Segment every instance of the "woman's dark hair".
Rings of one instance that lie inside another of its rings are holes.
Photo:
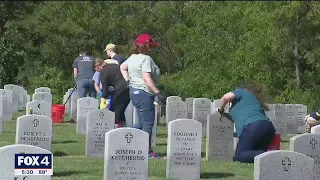
[[[133,54],[137,54],[141,53],[142,54],[147,54],[149,52],[149,48],[150,48],[148,44],[136,44],[135,41],[133,41],[131,46],[131,50]]]
[[[238,87],[244,89],[245,89],[253,94],[254,94],[254,95],[258,100],[261,104],[263,106],[264,110],[268,111],[270,110],[268,106],[265,103],[265,99],[263,95],[262,96],[262,91],[261,87],[260,87],[257,85],[253,83],[247,82],[242,84]]]

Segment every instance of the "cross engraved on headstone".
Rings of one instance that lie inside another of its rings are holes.
[[[44,94],[42,94],[41,97],[43,100],[45,98]]]
[[[89,99],[87,102],[87,105],[89,105],[91,101]]]
[[[33,123],[34,127],[37,127],[39,125],[39,121],[36,119],[32,121],[34,122]]]
[[[204,102],[204,100],[201,100],[202,105]]]
[[[6,95],[6,91],[3,91],[3,95]]]
[[[290,166],[291,166],[291,159],[290,161],[289,157],[285,157],[285,160],[282,160],[282,164],[284,167],[284,171],[288,171]]]
[[[102,113],[101,111],[99,115],[101,120],[102,118],[103,120],[104,115],[103,111]]]
[[[181,107],[180,106],[180,103],[177,103],[177,108]]]
[[[315,149],[315,144],[316,146],[317,142],[314,137],[313,139],[312,137],[312,141],[311,139],[310,144],[312,145],[312,149]]]
[[[131,133],[127,133],[125,136],[126,140],[127,138],[127,143],[131,143],[131,138],[132,140],[133,136]]]

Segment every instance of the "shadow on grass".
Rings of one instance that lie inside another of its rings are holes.
[[[234,174],[228,173],[201,173],[201,179],[208,179],[215,178],[213,179],[218,178],[224,178],[234,176]]]
[[[206,157],[206,153],[205,152],[201,152],[201,157]]]
[[[167,138],[167,134],[163,134],[161,133],[162,134],[157,134],[157,138]]]
[[[55,151],[53,154],[53,156],[60,157],[64,156],[68,156],[68,154],[64,152],[60,151]]]
[[[9,133],[7,134],[16,133],[15,131],[14,131],[3,131],[3,133]]]
[[[167,143],[157,143],[157,146],[167,146]]]
[[[68,120],[64,120],[63,124],[64,123],[77,123],[73,120],[72,119]]]
[[[75,174],[82,174],[86,172],[80,171],[66,171],[64,172],[55,172],[53,173],[53,177],[60,177],[69,176]]]
[[[78,143],[78,141],[68,140],[64,141],[60,141],[52,142],[52,144],[61,144],[74,143]]]
[[[166,157],[167,155],[167,153],[165,152],[155,152],[161,157]]]
[[[281,142],[289,142],[291,141],[284,139],[286,140],[281,140]]]

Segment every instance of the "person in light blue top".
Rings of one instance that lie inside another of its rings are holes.
[[[233,160],[245,163],[254,163],[254,157],[258,155],[267,151],[269,144],[273,141],[275,134],[275,129],[272,123],[265,113],[265,110],[268,110],[268,107],[264,104],[263,99],[259,94],[261,93],[261,90],[253,84],[249,84],[230,92],[226,93],[221,99],[220,106],[218,110],[219,113],[224,113],[224,106],[231,101],[232,105],[229,111],[229,114],[236,127],[236,132],[239,140]]]

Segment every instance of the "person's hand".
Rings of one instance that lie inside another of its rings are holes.
[[[165,98],[160,92],[156,94],[156,96],[158,100],[157,99],[158,103],[163,104],[165,103]]]
[[[100,109],[106,109],[107,107],[106,99],[102,98],[101,97]]]
[[[100,90],[98,94],[99,97],[102,98],[103,94],[101,90]]]
[[[221,114],[225,113],[224,112],[224,109],[222,109],[218,108],[218,112]]]

